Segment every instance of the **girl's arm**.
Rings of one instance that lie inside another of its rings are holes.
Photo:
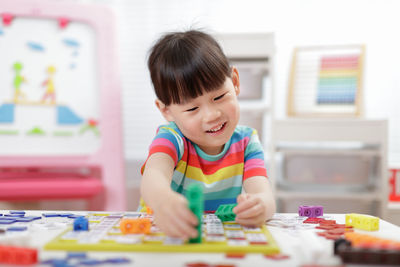
[[[196,216],[190,211],[186,198],[182,195],[173,191],[170,186],[174,169],[174,162],[170,156],[164,153],[154,153],[147,160],[143,174],[141,185],[141,195],[146,204],[154,210],[154,217],[156,224],[163,232],[169,236],[178,237],[185,239],[191,237],[193,238],[197,236],[197,231],[195,227],[198,223]]]
[[[245,180],[243,184],[246,193],[239,195],[237,199],[238,205],[234,209],[236,216],[236,221],[243,225],[255,226],[259,226],[272,217],[276,210],[276,205],[275,200],[270,182],[266,177],[260,176],[255,176]]]

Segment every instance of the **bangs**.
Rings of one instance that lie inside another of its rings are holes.
[[[176,38],[168,41],[164,47],[159,47],[159,52],[155,57],[153,52],[149,59],[149,67],[151,71],[153,84],[158,98],[166,105],[175,104],[181,104],[189,100],[200,96],[204,93],[219,89],[224,83],[227,77],[231,77],[231,71],[228,61],[217,42],[209,35],[199,32],[193,31],[192,36],[187,34],[181,38]]]

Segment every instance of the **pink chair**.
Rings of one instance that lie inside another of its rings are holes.
[[[0,7],[0,14],[3,19],[3,28],[12,27],[13,21],[21,17],[36,17],[55,20],[61,28],[68,27],[68,23],[76,21],[89,24],[95,30],[96,36],[97,81],[99,94],[99,108],[98,127],[100,134],[99,148],[92,153],[87,154],[83,153],[58,155],[49,153],[48,155],[29,153],[25,155],[16,154],[6,155],[0,151],[0,200],[7,201],[21,201],[63,199],[85,199],[89,201],[89,210],[98,210],[121,211],[126,210],[126,183],[124,175],[124,165],[122,135],[122,120],[121,116],[120,91],[114,41],[114,17],[110,10],[104,7],[73,4],[62,4],[52,1],[4,0]]]

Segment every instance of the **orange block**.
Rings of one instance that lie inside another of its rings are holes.
[[[149,207],[146,207],[146,212],[148,215],[152,215],[153,214],[153,210]]]
[[[136,219],[125,219],[121,220],[120,225],[121,232],[124,234],[137,234],[141,233],[145,234],[149,234],[151,229],[151,220],[148,218],[138,218]]]

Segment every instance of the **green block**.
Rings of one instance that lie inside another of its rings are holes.
[[[234,221],[236,216],[236,214],[232,211],[233,209],[237,204],[223,204],[225,205],[220,205],[215,213],[215,214],[222,222],[229,221]]]
[[[189,243],[201,243],[202,241],[202,218],[204,210],[203,188],[200,185],[196,184],[191,184],[188,188],[187,190],[186,197],[189,203],[189,209],[194,213],[197,218],[199,223],[197,227],[198,235],[196,238],[189,239]]]

